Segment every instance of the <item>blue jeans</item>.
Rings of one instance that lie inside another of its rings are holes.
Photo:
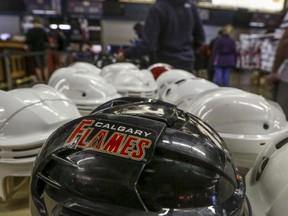
[[[215,80],[214,80],[217,85],[225,87],[228,87],[230,82],[230,75],[232,68],[233,67],[223,67],[215,66],[215,74],[214,76]]]

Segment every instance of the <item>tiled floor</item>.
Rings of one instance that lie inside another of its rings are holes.
[[[234,87],[238,88],[257,94],[261,95],[268,99],[271,99],[271,96],[272,92],[268,84],[267,79],[269,74],[264,72],[260,73],[257,71],[240,71],[232,73],[231,78],[231,86]]]
[[[235,72],[231,74],[231,86],[262,95],[265,97],[270,99],[271,95],[271,92],[266,83],[267,74],[259,76],[259,73],[255,72],[247,71],[243,71],[241,72]],[[12,196],[12,198],[5,202],[0,202],[0,216],[31,216],[29,208],[29,199],[28,201],[29,193],[29,185],[28,183],[22,187],[17,193]],[[200,77],[206,77],[206,73],[200,71],[197,75]]]
[[[271,89],[270,89],[268,84],[267,83],[268,73],[263,72],[261,73],[257,71],[246,70],[244,71],[236,71],[231,73],[230,82],[230,86],[233,87],[238,88],[257,94],[264,96],[266,98],[271,99]],[[207,78],[206,72],[204,71],[199,71],[196,75],[203,78]]]

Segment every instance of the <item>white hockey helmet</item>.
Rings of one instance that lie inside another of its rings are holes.
[[[172,69],[173,67],[171,65],[164,63],[155,63],[148,67],[148,70],[152,73],[155,80],[157,80],[158,77],[163,73],[167,71]]]
[[[94,73],[99,75],[101,71],[101,69],[90,63],[86,62],[78,61],[80,62],[75,62],[70,65],[69,67],[70,67],[80,70],[89,72]]]
[[[82,116],[87,115],[93,110],[100,105],[112,99],[122,97],[117,92],[116,88],[110,84],[102,77],[92,72],[86,71],[82,69],[72,68],[56,70],[49,79],[48,84],[57,90],[62,93],[70,99],[75,103]]]
[[[140,97],[156,99],[158,98],[158,87],[153,76],[150,71],[146,70],[140,70],[137,68],[130,68],[119,70],[113,72],[113,76],[105,77],[107,82],[108,82],[114,86],[117,90],[120,95],[124,97],[128,96],[135,97]]]
[[[59,127],[65,123],[81,116],[73,102],[62,94],[47,85],[39,84],[29,88],[22,88],[9,91],[0,91],[0,197],[2,200],[6,200],[12,192],[7,185],[8,179],[12,177],[26,177],[30,175],[34,161],[40,149],[47,138]]]
[[[163,101],[174,104],[175,105],[179,108],[185,110],[189,109],[188,108],[189,103],[199,94],[204,91],[211,89],[219,88],[219,86],[205,79],[201,78],[195,78],[197,77],[193,78],[179,80],[168,85],[165,92],[159,97],[161,97]]]
[[[157,78],[156,83],[158,87],[158,91],[159,99],[161,99],[161,96],[165,91],[168,85],[179,80],[196,77],[193,74],[187,71],[180,69],[173,69],[169,70],[164,73],[163,73]]]
[[[135,70],[139,69],[135,64],[127,62],[118,62],[108,65],[104,66],[101,70],[100,75],[105,78],[109,83],[110,81],[110,80],[114,78],[115,74],[123,70]]]
[[[252,212],[253,216],[280,216],[287,215],[288,185],[288,168],[287,164],[288,160],[287,156],[288,152],[288,131],[287,129],[272,137],[267,143],[265,147],[258,155],[253,166],[249,171],[246,176],[246,189],[248,198],[250,202],[252,208]]]
[[[221,87],[219,88],[205,91],[193,99],[189,105],[187,111],[199,117],[215,129],[226,142],[227,146],[231,152],[236,164],[241,167],[251,168],[257,155],[269,139],[275,134],[287,126],[286,116],[280,106],[274,102],[270,101],[259,95],[244,91],[239,89],[228,87]]]

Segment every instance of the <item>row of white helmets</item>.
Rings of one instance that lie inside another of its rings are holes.
[[[101,69],[89,63],[83,62],[76,62],[69,66],[58,69],[53,73],[49,80],[48,84],[59,91],[63,93],[75,103],[83,115],[89,114],[94,108],[107,101],[114,98],[129,96],[134,97],[140,97],[156,99],[160,99],[178,105],[179,101],[179,96],[188,100],[192,100],[192,97],[205,90],[217,87],[217,85],[201,78],[196,78],[193,74],[183,70],[178,69],[174,69],[165,64],[156,64],[145,70],[141,70],[135,65],[131,63],[115,63],[108,65]],[[166,73],[155,75],[155,69],[159,74],[159,69]],[[173,82],[181,80],[181,84],[176,82],[174,87],[170,86]],[[186,91],[188,87],[190,91]]]
[[[84,62],[77,62],[67,67],[60,68],[53,72],[53,73],[49,80],[48,85],[56,89],[60,92],[64,94],[74,102],[82,115],[87,115],[95,108],[104,103],[112,99],[126,96],[130,96],[150,98],[157,98],[157,86],[151,73],[147,70],[139,70],[137,66],[131,63],[117,63],[106,66],[101,70],[92,64]]]
[[[29,180],[31,173],[33,164],[41,147],[48,137],[59,127],[65,123],[81,116],[77,108],[73,102],[64,95],[48,85],[38,84],[30,88],[25,88],[8,91],[0,91],[0,198],[5,201],[18,189]],[[14,177],[21,177],[21,182],[15,187],[12,183]]]
[[[143,97],[158,99],[177,105],[178,107],[199,117],[215,129],[225,141],[235,161],[236,165],[250,169],[247,178],[247,193],[252,203],[253,215],[286,215],[280,207],[285,203],[282,198],[288,198],[288,193],[282,195],[280,191],[288,185],[288,171],[285,164],[285,151],[288,134],[286,118],[282,110],[277,104],[262,97],[239,89],[220,87],[204,79],[196,77],[190,73],[182,70],[172,68],[168,65],[162,64],[156,64],[145,70],[140,70],[134,65],[130,63],[116,63],[100,69],[89,63],[77,62],[68,67],[58,69],[52,75],[47,85],[36,85],[32,88],[26,89],[18,89],[6,92],[0,90],[0,119],[0,180],[3,184],[0,188],[0,198],[7,199],[8,193],[5,183],[5,176],[29,176],[31,168],[37,154],[43,143],[52,132],[66,122],[90,113],[96,107],[112,99],[127,96]]]
[[[169,103],[175,104],[179,108],[191,113],[199,117],[213,127],[223,138],[227,143],[228,147],[232,153],[236,165],[247,168],[251,168],[257,155],[271,137],[283,129],[287,126],[285,115],[279,105],[258,95],[234,88],[226,88],[217,86],[216,84],[202,78],[196,77],[191,73],[178,69],[173,69],[170,65],[160,63],[153,65],[146,70],[139,70],[133,63],[115,63],[100,69],[91,64],[82,62],[77,62],[68,67],[58,69],[54,72],[49,81],[48,84],[71,99],[77,106],[82,115],[88,114],[96,107],[114,98],[127,96],[142,97],[162,100]]]

